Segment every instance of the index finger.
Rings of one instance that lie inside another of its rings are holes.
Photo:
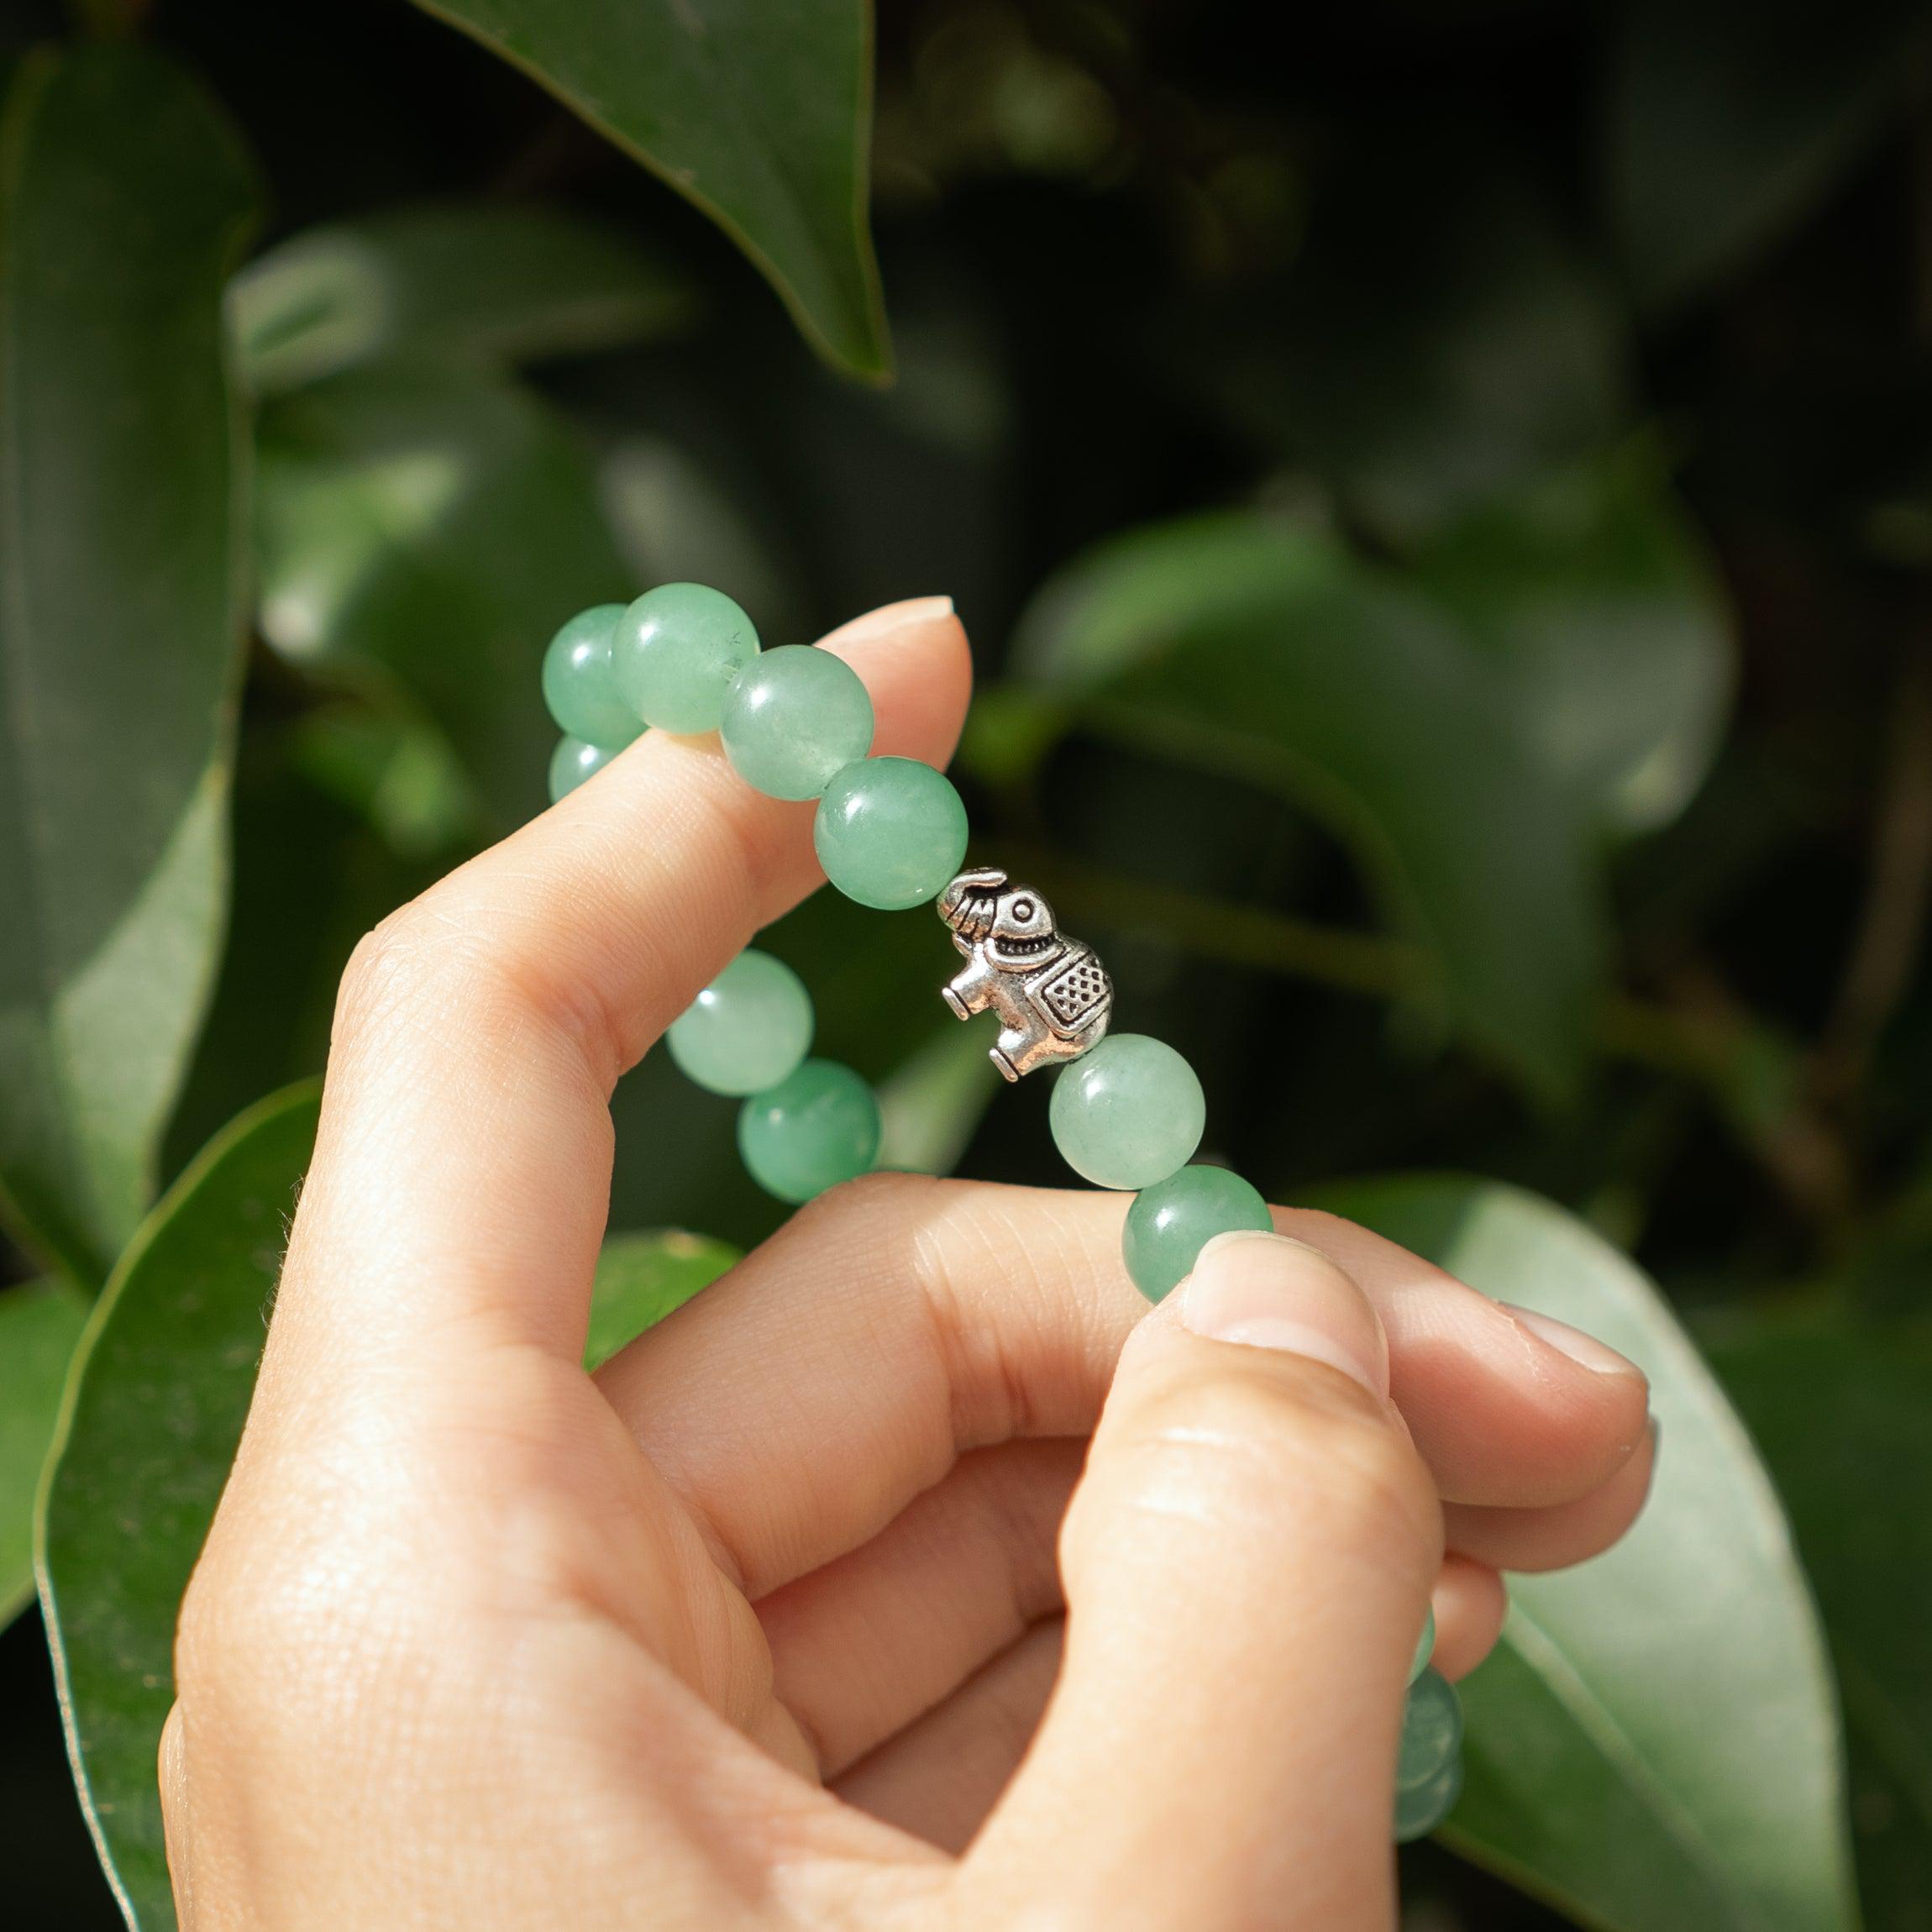
[[[292,1236],[263,1381],[297,1360],[314,1376],[421,1362],[426,1345],[525,1343],[574,1362],[582,1348],[591,1274],[606,1214],[613,1142],[607,1100],[615,1081],[743,944],[822,879],[811,846],[811,806],[764,797],[733,774],[714,739],[685,739],[653,730],[565,800],[389,918],[356,949],[339,994],[318,1146]],[[874,750],[946,763],[970,694],[970,656],[948,599],[888,606],[825,639],[866,682],[878,718]]]

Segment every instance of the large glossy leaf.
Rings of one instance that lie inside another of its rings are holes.
[[[1572,1571],[1510,1578],[1511,1610],[1499,1650],[1462,1687],[1468,1725],[1467,1787],[1444,1835],[1452,1845],[1592,1925],[1626,1932],[1845,1932],[1857,1924],[1843,1811],[1838,1722],[1821,1635],[1776,1495],[1744,1430],[1656,1289],[1624,1256],[1562,1210],[1520,1191],[1473,1180],[1415,1176],[1326,1189],[1320,1201],[1429,1257],[1484,1293],[1551,1315],[1599,1336],[1645,1368],[1661,1432],[1656,1480],[1642,1517],[1616,1549]]]
[[[319,1096],[306,1084],[260,1102],[219,1134],[159,1204],[120,1261],[84,1336],[43,1501],[38,1552],[41,1598],[81,1798],[110,1880],[138,1932],[162,1932],[175,1926],[156,1783],[156,1751],[173,1693],[172,1648],[177,1609],[239,1441],[297,1191],[312,1145]]]
[[[0,1294],[0,1627],[9,1621],[32,1593],[32,1525],[35,1495],[54,1431],[71,1355],[87,1317],[87,1303],[66,1284],[52,1282],[18,1286]]]
[[[417,0],[523,69],[718,223],[770,281],[810,341],[835,363],[864,376],[885,374],[889,354],[866,216],[871,108],[871,15],[865,0]]]
[[[613,1235],[604,1242],[597,1263],[584,1360],[585,1369],[595,1370],[635,1337],[675,1310],[711,1284],[738,1258],[738,1251],[728,1244],[677,1229]]]
[[[622,234],[572,214],[542,207],[479,202],[406,207],[298,234],[249,265],[231,286],[228,307],[244,375],[255,394],[269,395],[386,357],[445,359],[498,366],[647,339],[684,323],[696,307],[688,281]]]
[[[544,805],[544,770],[556,734],[538,696],[542,653],[557,627],[584,606],[636,593],[600,514],[590,459],[563,423],[526,391],[486,372],[389,364],[343,375],[284,398],[264,412],[260,440],[260,618],[264,635],[290,659],[323,667],[380,664],[426,709],[454,748],[498,832],[520,822]]]
[[[113,50],[30,57],[14,73],[0,130],[0,1185],[29,1242],[81,1279],[98,1279],[150,1198],[155,1150],[202,1007],[219,939],[225,887],[223,826],[244,547],[241,448],[224,363],[220,294],[253,221],[254,178],[237,136],[198,85],[155,55]]]
[[[1722,733],[1735,674],[1730,610],[1703,543],[1647,445],[1551,474],[1488,505],[1423,546],[1414,560],[1418,582],[1456,617],[1500,673],[1507,701],[1553,773],[1578,788],[1587,810],[1613,830],[1645,830],[1674,818],[1702,781]]]
[[[1607,119],[1606,159],[1609,197],[1632,285],[1643,304],[1662,310],[1700,294],[1813,209],[1883,129],[1888,111],[1903,106],[1927,26],[1916,0],[1852,0],[1825,8],[1805,0],[1641,0],[1622,9]]]
[[[1773,1470],[1821,1604],[1841,1686],[1849,1741],[1854,1837],[1869,1932],[1919,1932],[1932,1919],[1932,1336],[1803,1315],[1779,1322],[1727,1324],[1713,1334],[1712,1357]]]
[[[1132,533],[1102,546],[1048,585],[1026,617],[1015,649],[1015,667],[1035,687],[1082,707],[1089,720],[1134,742],[1289,791],[1327,815],[1381,885],[1394,916],[1427,941],[1452,1018],[1493,1055],[1546,1094],[1570,1090],[1583,1064],[1585,1019],[1601,970],[1600,913],[1578,801],[1530,749],[1494,673],[1452,617],[1393,577],[1359,564],[1327,540],[1257,514],[1233,512],[1197,517]]]

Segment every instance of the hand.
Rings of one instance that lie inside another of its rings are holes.
[[[1431,1588],[1452,1675],[1486,1652],[1502,1615],[1497,1568],[1571,1562],[1621,1533],[1647,1485],[1646,1389],[1635,1370],[1588,1339],[1510,1313],[1370,1234],[1320,1215],[1278,1213],[1287,1240],[1230,1238],[1150,1317],[1118,1258],[1124,1197],[876,1176],[833,1191],[592,1380],[579,1367],[612,1161],[611,1086],[737,948],[816,885],[807,808],[767,801],[736,780],[713,746],[651,733],[565,801],[390,919],[360,947],[343,984],[323,1114],[241,1453],[184,1608],[162,1786],[183,1924],[215,1929],[909,1927],[1383,1928],[1392,1923],[1391,1772],[1408,1662]],[[878,612],[831,638],[872,690],[881,749],[944,762],[965,710],[969,659],[950,609],[934,601]]]

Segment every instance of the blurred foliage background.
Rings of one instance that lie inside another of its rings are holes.
[[[1542,1293],[1646,1359],[1667,1421],[1656,1536],[1593,1600],[1526,1586],[1510,1646],[1471,1683],[1472,1793],[1446,1840],[1404,1854],[1407,1932],[1546,1926],[1845,1928],[1903,1932],[1932,1918],[1932,984],[1922,949],[1932,833],[1932,18],[1897,0],[1441,0],[1290,8],[1163,0],[884,0],[766,8],[538,0],[4,3],[0,195],[0,1174],[9,1231],[0,1317],[0,1599],[25,1599],[28,1504],[86,1303],[114,1271],[41,1535],[83,1762],[139,1782],[174,1599],[238,1420],[309,1101],[256,1102],[322,1068],[333,983],[357,935],[453,863],[541,808],[549,742],[536,666],[564,617],[669,578],[716,583],[786,643],[893,597],[951,592],[973,635],[982,686],[958,763],[981,855],[1026,872],[1114,969],[1121,1021],[1186,1051],[1210,1093],[1210,1148],[1278,1200],[1335,1198],[1520,1301]],[[823,1050],[882,1082],[900,1162],[1058,1185],[1042,1082],[1002,1091],[932,995],[950,955],[931,916],[872,915],[826,894],[767,936],[814,990]],[[117,1923],[67,1784],[42,1635],[29,1612],[0,1641],[0,1916],[36,1927]],[[729,1104],[690,1088],[655,1052],[621,1085],[612,1226],[753,1242],[780,1218],[739,1170]],[[613,1251],[631,1326],[701,1281],[729,1249],[683,1241]],[[155,1853],[105,1829],[141,1925],[165,1924]],[[1341,1187],[1394,1169],[1485,1180]],[[189,1172],[114,1269],[158,1190]]]

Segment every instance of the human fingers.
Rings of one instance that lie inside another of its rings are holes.
[[[1467,1676],[1488,1657],[1500,1634],[1508,1609],[1504,1578],[1494,1569],[1451,1550],[1445,1557],[1431,1593],[1437,1639],[1431,1661],[1436,1669],[1453,1683]]]
[[[868,1543],[765,1598],[755,1606],[772,1653],[774,1692],[815,1746],[822,1777],[834,1779],[872,1749],[956,1693],[963,1683],[1062,1605],[1055,1552],[1060,1521],[1085,1457],[1085,1441],[1058,1438],[1006,1444],[969,1453]]]
[[[974,1838],[1026,1753],[1048,1703],[1061,1662],[1063,1617],[1049,1615],[1031,1625],[1017,1641],[990,1657],[944,1700],[918,1716],[830,1781],[830,1788],[848,1803],[946,1851],[962,1853]],[[1465,1677],[1486,1657],[1499,1635],[1506,1609],[1503,1582],[1496,1572],[1452,1554],[1446,1557],[1431,1594],[1438,1638],[1432,1662],[1452,1682]]]
[[[1036,1623],[1016,1642],[990,1658],[948,1699],[920,1716],[833,1780],[831,1787],[848,1803],[942,1849],[958,1855],[972,1841],[1024,1756],[1051,1696],[1061,1659],[1063,1618],[1054,1615]],[[1507,1607],[1503,1581],[1495,1571],[1452,1553],[1446,1556],[1431,1594],[1437,1634],[1432,1663],[1452,1682],[1462,1678],[1487,1656],[1499,1635]]]
[[[1210,1242],[1185,1288],[1129,1343],[1062,1536],[1062,1564],[1068,1607],[1066,1653],[1052,1704],[1028,1756],[961,1868],[964,1895],[988,1924],[1026,1908],[1047,1921],[1209,1931],[1264,1924],[1347,1932],[1391,1923],[1393,1771],[1410,1656],[1442,1550],[1434,1483],[1389,1405],[1387,1341],[1368,1298],[1328,1257],[1278,1237],[1249,1234]],[[1187,1857],[1150,1856],[1148,1848],[1182,1845]]]
[[[1056,1616],[1042,1620],[986,1663],[950,1698],[849,1768],[831,1787],[846,1803],[944,1851],[963,1853],[984,1823],[1031,1743],[1052,1692],[1060,1665],[1064,1620]]]
[[[574,1362],[580,1352],[592,1267],[606,1214],[611,1152],[610,1086],[753,932],[806,894],[821,877],[811,845],[811,807],[765,798],[734,776],[716,743],[651,731],[580,790],[387,919],[356,951],[339,998],[320,1135],[286,1268],[263,1383],[271,1402],[285,1367],[362,1378],[375,1362],[417,1364],[427,1341],[445,1356],[456,1336],[532,1342],[554,1358]],[[963,631],[942,598],[888,608],[827,639],[868,682],[878,721],[876,747],[944,763],[964,712],[971,674]]]
[[[1276,1209],[1276,1229],[1327,1253],[1360,1284],[1376,1308],[1389,1341],[1392,1393],[1446,1501],[1525,1509],[1567,1503],[1595,1488],[1631,1458],[1647,1428],[1648,1383],[1637,1367],[1598,1340],[1549,1317],[1491,1299],[1390,1240],[1335,1215],[1303,1209]]]
[[[774,1693],[812,1743],[822,1776],[835,1781],[868,1754],[922,1728],[948,1703],[986,1696],[984,1672],[1032,1626],[1063,1607],[1055,1552],[1063,1510],[1085,1461],[1085,1441],[1054,1438],[973,1451],[868,1543],[768,1596],[755,1606],[772,1653]],[[1453,1679],[1467,1675],[1494,1645],[1505,1603],[1495,1570],[1452,1552],[1433,1585],[1436,1667]]]
[[[600,1372],[600,1386],[711,1538],[717,1557],[755,1599],[868,1541],[968,1449],[1021,1436],[1083,1435],[1095,1425],[1124,1340],[1147,1310],[1119,1258],[1126,1196],[1098,1191],[1029,1189],[877,1174],[822,1197],[672,1320],[648,1332]],[[1600,1373],[1545,1340],[1488,1299],[1390,1243],[1333,1217],[1277,1210],[1282,1225],[1304,1227],[1362,1268],[1371,1300],[1392,1310],[1391,1373],[1397,1389],[1412,1389],[1422,1412],[1409,1419],[1420,1451],[1452,1494],[1490,1506],[1571,1500],[1599,1485],[1642,1437],[1646,1388],[1637,1372]]]
[[[1615,1543],[1634,1522],[1646,1499],[1654,1469],[1656,1440],[1654,1431],[1646,1431],[1635,1452],[1598,1488],[1572,1501],[1537,1509],[1509,1509],[1462,1504],[1445,1506],[1446,1531],[1457,1550],[1494,1568],[1529,1572],[1556,1570],[1583,1561]]]

